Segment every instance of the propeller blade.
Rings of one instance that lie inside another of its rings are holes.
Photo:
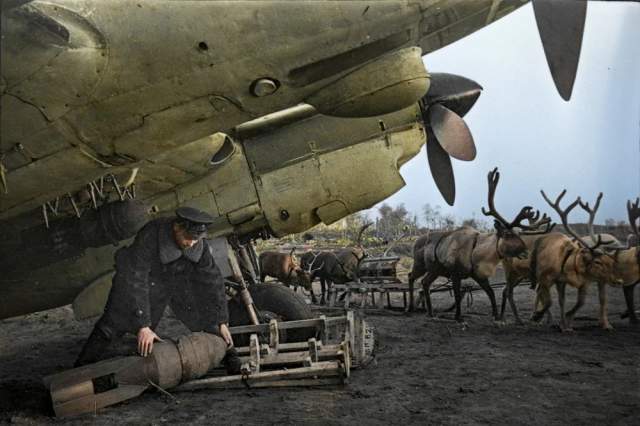
[[[449,156],[439,143],[435,135],[428,126],[426,127],[427,135],[427,141],[426,145],[427,155],[431,173],[438,189],[447,203],[453,207],[455,199],[455,181],[451,161]]]
[[[538,28],[548,64],[556,87],[561,97],[566,101],[570,100],[577,71],[581,48],[587,8],[587,1],[533,0],[533,7]]]
[[[474,81],[458,75],[445,73],[430,73],[430,86],[428,91],[423,99],[427,105],[439,103],[445,106],[455,112],[462,117],[467,113],[476,102],[482,91],[482,87]]]
[[[476,156],[476,149],[473,138],[469,129],[465,122],[459,115],[440,104],[432,104],[428,110],[428,124],[432,129],[439,144],[448,154],[457,159],[464,161],[472,161]]]

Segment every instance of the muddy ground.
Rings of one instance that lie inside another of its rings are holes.
[[[90,330],[93,321],[75,322],[68,307],[0,322],[0,421],[22,424],[95,424],[104,425],[137,424],[365,424],[520,424],[524,425],[579,424],[638,424],[640,416],[640,328],[632,327],[618,317],[624,306],[621,290],[610,289],[610,319],[616,331],[601,331],[597,324],[597,297],[594,290],[575,323],[575,333],[562,333],[553,325],[514,325],[510,314],[504,327],[494,324],[489,316],[490,306],[486,295],[477,293],[473,305],[465,310],[468,329],[453,322],[429,320],[420,312],[409,315],[399,312],[382,311],[370,313],[368,318],[376,326],[378,345],[375,363],[366,369],[354,372],[350,384],[342,387],[294,389],[269,389],[175,393],[175,399],[156,393],[147,393],[135,400],[72,419],[52,419],[47,395],[40,383],[42,377],[71,367],[83,340]],[[515,293],[524,318],[530,317],[533,292],[523,285]],[[176,335],[185,330],[173,320],[165,319],[158,333],[164,336]],[[439,293],[433,297],[437,306],[449,305],[451,299],[447,293]],[[575,291],[569,291],[569,304],[575,300]]]

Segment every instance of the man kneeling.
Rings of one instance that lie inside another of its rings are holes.
[[[228,327],[228,311],[223,278],[204,239],[207,225],[214,220],[209,214],[190,207],[182,207],[176,210],[176,217],[152,220],[139,231],[132,245],[119,249],[115,255],[116,272],[104,313],[95,325],[76,362],[76,367],[102,360],[108,356],[108,349],[127,332],[137,335],[137,348],[140,355],[146,356],[152,352],[154,341],[161,341],[155,330],[168,304],[178,318],[193,332],[202,331],[220,336],[226,342],[228,349],[225,363],[230,374],[237,374],[241,366]]]

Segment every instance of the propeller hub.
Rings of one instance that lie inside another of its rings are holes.
[[[471,80],[457,75],[441,73],[433,73],[431,77],[430,89],[420,102],[421,115],[427,132],[427,154],[431,172],[437,187],[448,204],[453,205],[455,198],[455,183],[450,156],[463,161],[472,161],[476,155],[476,150],[472,135],[462,117],[470,110],[477,100],[482,90],[482,86]]]

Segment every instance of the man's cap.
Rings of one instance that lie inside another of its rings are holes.
[[[205,212],[191,207],[180,207],[175,212],[176,215],[181,221],[184,224],[185,230],[193,239],[198,239],[206,236],[207,229],[207,225],[211,224],[214,220],[212,216]]]

